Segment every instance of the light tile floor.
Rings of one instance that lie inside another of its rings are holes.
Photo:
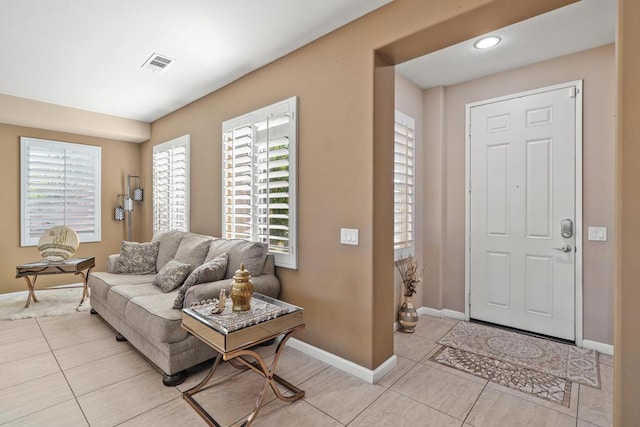
[[[306,391],[305,398],[292,404],[281,403],[270,390],[254,425],[259,426],[485,426],[611,426],[612,420],[613,360],[606,356],[601,357],[601,390],[574,383],[570,408],[562,407],[427,360],[438,341],[457,321],[422,316],[414,334],[395,333],[395,350],[398,360],[396,368],[375,384],[369,384],[291,348],[286,348],[279,362],[278,374]],[[79,313],[64,317],[0,321],[0,426],[202,426],[206,425],[181,396],[181,392],[195,385],[206,373],[207,365],[193,372],[186,382],[176,388],[161,385],[161,374],[126,343],[115,342],[113,330],[98,316]],[[225,425],[239,426],[252,409],[262,381],[253,372],[239,372],[224,362],[216,374],[214,386],[199,393],[196,398]],[[259,351],[269,360],[274,347],[262,347]]]

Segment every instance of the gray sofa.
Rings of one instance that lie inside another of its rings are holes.
[[[167,293],[153,283],[157,274],[122,274],[120,254],[108,256],[106,272],[92,272],[88,281],[91,292],[90,299],[93,313],[98,314],[118,332],[116,339],[122,341],[127,340],[140,352],[164,372],[163,383],[168,386],[182,383],[186,378],[186,369],[216,356],[214,351],[181,328],[181,310],[172,308],[181,287]],[[222,280],[198,284],[189,288],[184,295],[184,307],[209,298],[217,298],[221,289],[225,288],[228,292],[233,275],[243,262],[251,274],[256,292],[276,298],[280,291],[280,283],[275,274],[273,255],[267,253],[266,245],[249,241],[220,239],[188,232],[169,231],[157,234],[152,241],[157,251],[155,270],[159,273],[169,261],[174,260],[191,265],[191,270],[214,259],[225,252],[228,256],[227,266]]]

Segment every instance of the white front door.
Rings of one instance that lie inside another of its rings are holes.
[[[471,106],[469,110],[470,128],[469,151],[469,264],[469,312],[471,318],[565,339],[575,341],[576,155],[576,87],[572,86]]]

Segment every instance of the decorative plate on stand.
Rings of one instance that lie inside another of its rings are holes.
[[[44,232],[40,238],[38,244],[38,249],[42,257],[51,262],[61,262],[71,257],[75,252],[79,245],[79,238],[76,232],[72,229],[65,226],[56,226]]]

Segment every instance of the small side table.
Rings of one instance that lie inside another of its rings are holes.
[[[304,397],[305,392],[275,374],[276,367],[287,340],[295,333],[305,328],[303,321],[303,309],[273,298],[258,294],[254,294],[252,301],[252,308],[256,300],[263,301],[281,307],[287,308],[288,312],[271,319],[232,330],[215,321],[215,315],[204,316],[193,309],[183,309],[181,327],[208,345],[218,353],[214,363],[207,375],[199,384],[183,393],[183,397],[210,426],[217,426],[221,425],[192,396],[198,392],[209,382],[222,360],[228,361],[234,368],[242,370],[251,370],[264,378],[264,384],[253,411],[243,423],[241,427],[250,426],[255,420],[267,391],[270,387],[279,399],[286,402],[292,402]],[[271,340],[282,335],[282,340],[278,343],[274,359],[269,367],[260,354],[250,348]],[[285,396],[277,385],[281,386],[289,393]],[[246,356],[253,358],[255,362],[248,360]]]
[[[26,302],[25,307],[29,307],[32,300],[35,304],[38,300],[34,292],[37,278],[40,275],[65,274],[71,274],[80,275],[83,280],[83,294],[79,307],[89,295],[87,282],[91,270],[95,265],[95,257],[87,258],[71,258],[61,262],[50,262],[45,260],[19,265],[16,268],[16,278],[23,277],[26,281],[29,293]],[[49,288],[48,290],[54,290],[59,288]]]

